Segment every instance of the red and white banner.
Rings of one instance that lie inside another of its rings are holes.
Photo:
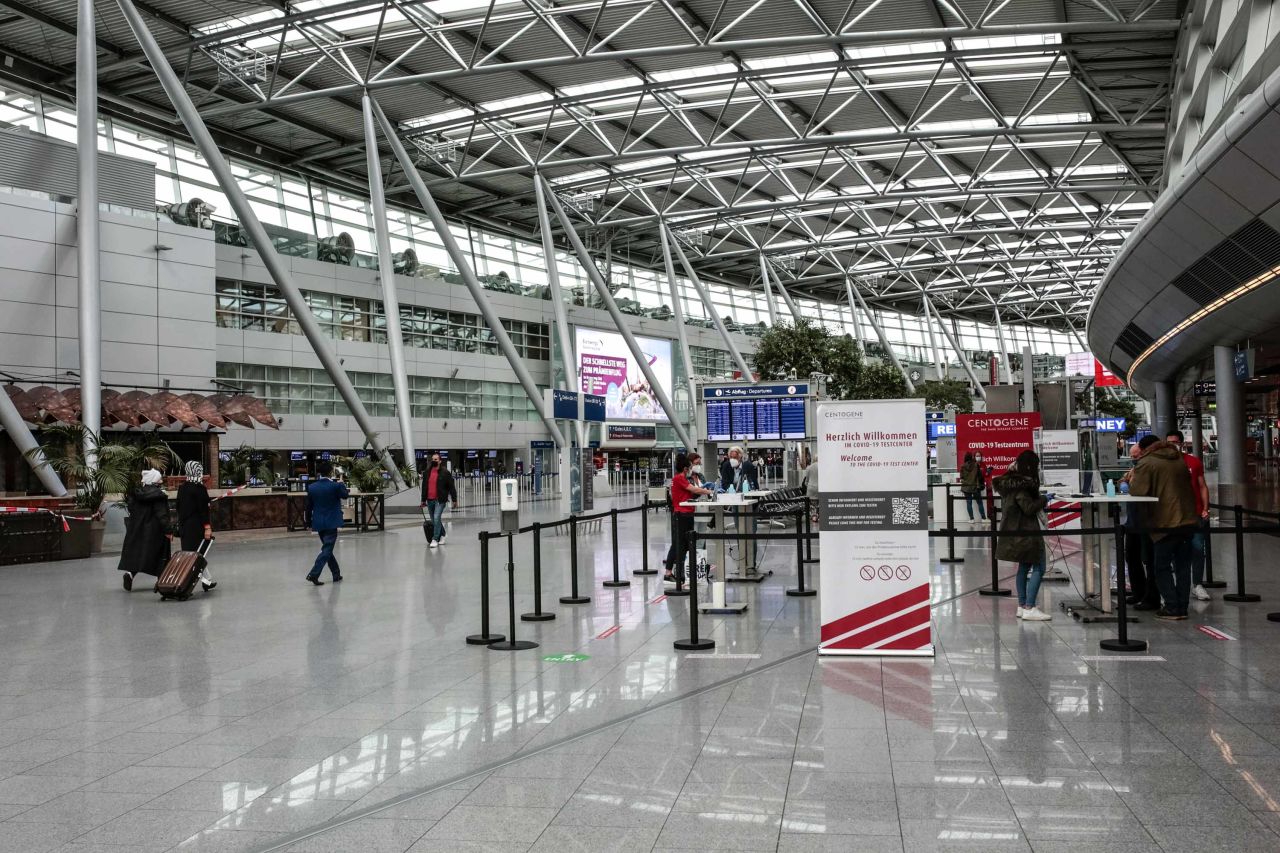
[[[963,460],[966,454],[971,452],[982,460],[983,469],[991,468],[996,476],[1002,474],[1020,453],[1026,450],[1039,450],[1041,417],[1039,412],[1021,413],[957,414],[956,419],[957,449],[958,458]]]
[[[1123,386],[1124,382],[1111,371],[1104,366],[1101,362],[1095,361],[1095,387],[1114,387]]]
[[[1064,499],[1080,491],[1080,434],[1074,430],[1043,430],[1041,438],[1041,479],[1045,489],[1061,499],[1049,502],[1046,513],[1049,529],[1080,529],[1081,504]]]
[[[820,592],[821,620],[820,655],[932,655],[929,572],[927,447],[924,400],[828,401],[817,407],[817,454],[822,489],[820,500],[820,539],[823,556],[823,582]]]

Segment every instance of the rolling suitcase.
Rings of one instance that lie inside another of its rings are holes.
[[[172,555],[157,581],[155,587],[155,592],[161,595],[161,600],[173,599],[186,600],[190,597],[195,586],[207,564],[206,557],[212,543],[212,539],[205,539],[197,551],[180,551]]]

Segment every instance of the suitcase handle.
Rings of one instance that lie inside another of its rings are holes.
[[[197,548],[196,553],[200,554],[202,557],[206,556],[211,549],[213,542],[216,537],[210,536],[209,538],[203,539],[201,543]]]

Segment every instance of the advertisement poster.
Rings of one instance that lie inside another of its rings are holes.
[[[575,341],[583,392],[605,397],[605,415],[608,420],[631,420],[666,422],[667,418],[621,334],[579,327],[575,327]],[[672,343],[668,340],[637,337],[637,341],[648,360],[649,365],[662,389],[670,395],[673,384]]]
[[[962,461],[966,454],[971,452],[981,457],[984,470],[989,468],[995,476],[1002,475],[1020,453],[1027,449],[1040,451],[1041,414],[1037,412],[1014,413],[975,414],[956,414],[957,455]]]
[[[584,447],[581,451],[581,511],[590,512],[594,507],[594,479],[596,472],[593,449]]]
[[[824,556],[821,593],[821,655],[933,655],[930,624],[927,445],[924,400],[826,401],[817,407],[817,460],[822,488],[820,499],[820,544]]]
[[[1081,458],[1078,432],[1074,430],[1045,430],[1042,434],[1041,458],[1042,482],[1049,491],[1063,497],[1079,493],[1081,482]],[[1081,516],[1080,504],[1069,500],[1055,500],[1049,504],[1047,516],[1050,529],[1079,529]]]
[[[584,454],[577,451],[577,448],[571,448],[567,453],[568,457],[569,477],[569,513],[576,514],[583,512],[583,488],[584,478],[589,484],[593,471],[593,467],[590,457],[587,457],[586,462],[589,467],[585,471],[585,479],[583,463]]]

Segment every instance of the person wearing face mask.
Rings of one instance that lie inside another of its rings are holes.
[[[689,545],[689,535],[694,529],[694,508],[683,504],[700,496],[709,496],[714,492],[697,484],[690,480],[693,465],[691,460],[701,461],[701,457],[695,453],[687,455],[681,452],[676,458],[675,465],[676,471],[671,482],[672,542],[664,564],[665,568],[664,581],[684,583]]]
[[[721,465],[720,476],[720,485],[723,490],[743,492],[748,490],[759,491],[758,473],[755,465],[745,456],[741,447],[733,446],[729,450]]]
[[[457,509],[457,493],[453,477],[446,466],[442,464],[439,453],[434,453],[431,458],[430,465],[421,482],[421,507],[425,508],[427,517],[423,524],[429,548],[435,548],[443,544],[445,533],[442,517],[447,502],[451,499],[455,510]]]

